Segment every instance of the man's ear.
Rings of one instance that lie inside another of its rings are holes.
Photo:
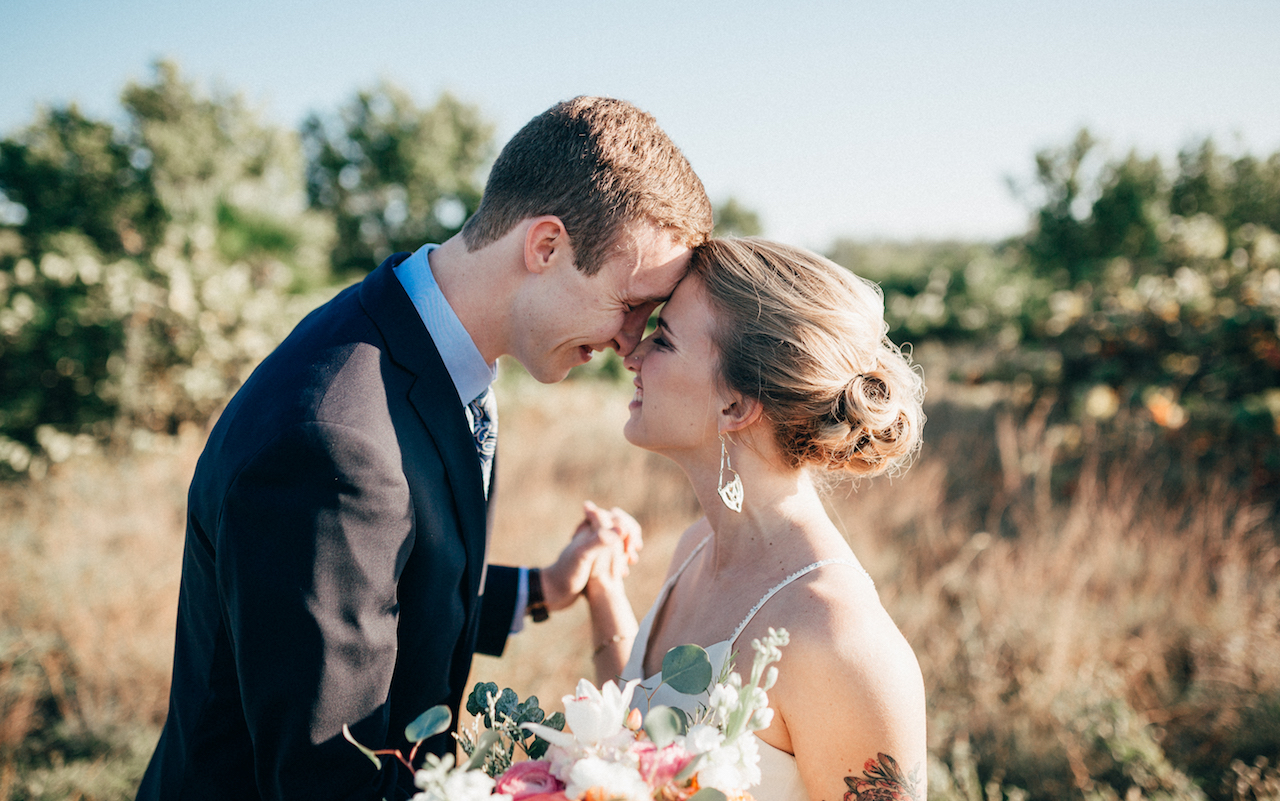
[[[530,218],[525,234],[524,247],[525,269],[539,275],[561,260],[567,259],[569,264],[573,264],[573,252],[566,229],[559,217],[551,215]]]
[[[762,405],[758,399],[739,396],[735,396],[734,400],[721,410],[718,429],[722,433],[731,433],[748,428],[760,419],[762,415]]]

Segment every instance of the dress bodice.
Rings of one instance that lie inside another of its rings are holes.
[[[633,705],[645,712],[650,706],[665,705],[693,714],[708,701],[707,694],[691,695],[680,693],[663,684],[661,671],[649,677],[643,677],[643,668],[654,620],[679,577],[711,538],[711,534],[698,544],[681,565],[666,581],[639,626],[631,653],[621,676],[624,681],[643,678],[633,697]],[[757,801],[809,801],[794,755],[759,740],[758,745],[761,782],[749,791]],[[713,676],[720,677],[733,650],[733,644],[763,605],[776,593],[806,574],[829,564],[844,564],[852,566],[865,574],[865,570],[852,559],[828,559],[811,564],[793,573],[762,596],[729,638],[706,646],[705,650],[711,663]],[[748,655],[740,654],[739,673],[743,672],[749,663]]]

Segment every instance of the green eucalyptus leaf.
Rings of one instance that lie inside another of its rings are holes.
[[[716,789],[709,787],[705,787],[700,789],[693,795],[689,799],[689,801],[727,801],[726,795],[722,792]]]
[[[497,695],[498,691],[497,685],[492,682],[478,682],[468,697],[466,703],[466,708],[469,714],[477,716],[487,713],[488,705],[488,696]]]
[[[699,646],[690,644],[678,646],[669,650],[663,659],[662,668],[663,682],[678,692],[690,695],[697,695],[707,690],[712,680],[712,669],[710,661],[705,650]]]
[[[501,720],[517,718],[518,713],[518,697],[514,691],[509,688],[504,688],[499,696],[495,706],[495,710]]]
[[[359,750],[369,758],[380,771],[382,766],[381,761],[377,754],[354,739],[347,725],[345,723],[342,728],[344,738],[354,745]]]
[[[518,712],[516,720],[517,724],[529,722],[537,723],[541,723],[545,715],[544,711],[540,708],[537,696],[531,696],[518,706]]]
[[[532,742],[528,743],[523,746],[526,753],[530,759],[539,759],[545,754],[549,746],[548,742],[530,732],[529,734],[532,738]],[[540,722],[549,728],[559,731],[563,731],[566,722],[562,712],[555,712]]]
[[[684,716],[679,711],[667,706],[660,705],[652,707],[644,720],[644,729],[655,746],[662,748],[674,741],[677,737],[685,733],[686,729]]]
[[[532,742],[525,746],[525,751],[530,760],[535,760],[540,759],[545,754],[549,747],[548,742],[539,738],[535,737]]]
[[[446,705],[436,705],[420,715],[405,728],[405,738],[412,743],[417,743],[448,730],[452,722],[452,713]]]

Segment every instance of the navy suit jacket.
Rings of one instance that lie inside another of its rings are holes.
[[[456,718],[475,649],[500,654],[514,611],[516,569],[484,567],[489,516],[474,442],[457,392],[421,319],[391,269],[409,254],[395,254],[364,280],[310,314],[256,370],[231,401],[212,431],[190,486],[170,704],[165,728],[139,790],[138,799],[392,799],[412,793],[411,775],[386,758],[381,773],[341,735],[344,723],[368,747],[410,749],[402,734],[407,723],[434,704],[449,704]],[[436,754],[453,750],[447,733],[427,743]]]

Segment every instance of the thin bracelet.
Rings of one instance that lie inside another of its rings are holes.
[[[622,634],[615,634],[610,638],[600,643],[593,652],[593,658],[599,655],[607,648],[612,645],[625,641],[628,638]]]

